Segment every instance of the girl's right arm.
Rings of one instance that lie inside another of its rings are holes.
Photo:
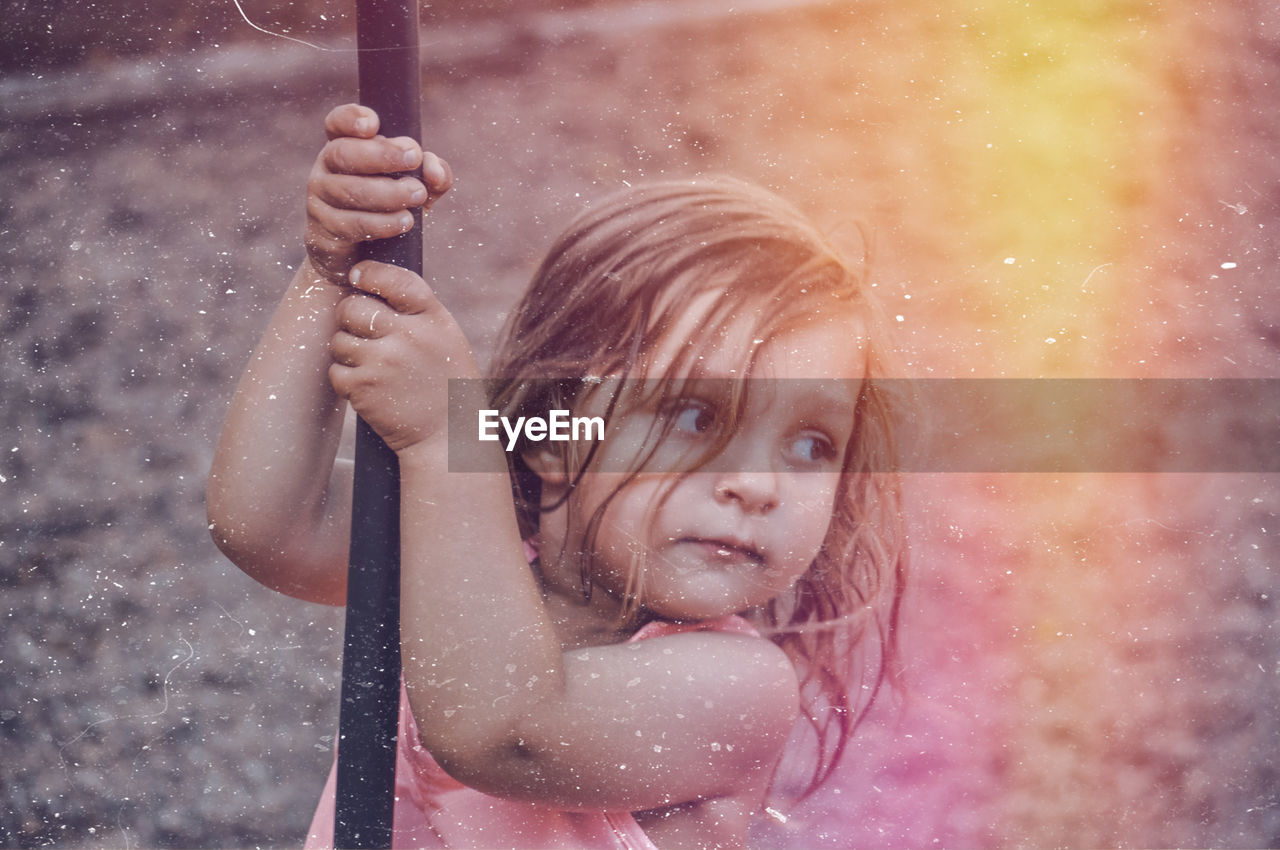
[[[328,143],[317,159],[308,183],[306,244],[308,253],[274,314],[237,387],[215,453],[206,492],[210,530],[219,548],[240,568],[263,584],[298,598],[331,604],[344,603],[350,526],[351,464],[336,457],[347,405],[334,392],[327,375],[332,362],[329,345],[337,326],[333,309],[350,291],[345,280],[361,242],[396,235],[412,227],[411,208],[426,205],[448,189],[452,179],[446,165],[410,139],[390,139],[377,135],[378,117],[368,108],[348,104],[334,110],[325,118]],[[422,168],[422,178],[384,176]]]

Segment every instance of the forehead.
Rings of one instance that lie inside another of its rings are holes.
[[[729,306],[724,302],[722,289],[713,288],[693,296],[647,355],[648,376],[724,378],[861,379],[867,370],[867,326],[855,308],[829,298],[811,297],[787,305],[761,299]]]

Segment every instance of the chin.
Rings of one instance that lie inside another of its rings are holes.
[[[656,617],[666,620],[684,622],[710,620],[742,612],[752,607],[751,603],[736,597],[705,598],[696,597],[692,594],[685,594],[683,597],[668,601],[658,601],[653,604],[646,602],[644,608]]]

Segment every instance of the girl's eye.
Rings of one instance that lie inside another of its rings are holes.
[[[806,463],[821,463],[833,460],[839,455],[834,443],[824,435],[812,433],[805,433],[796,438],[791,445],[791,452],[793,456]]]
[[[705,434],[715,426],[715,417],[711,408],[704,403],[693,401],[686,401],[671,414],[674,430],[690,434]]]

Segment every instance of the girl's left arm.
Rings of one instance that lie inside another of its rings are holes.
[[[337,312],[343,329],[334,339],[333,385],[398,453],[401,468],[402,642],[405,680],[423,741],[441,766],[464,783],[488,793],[571,808],[637,811],[742,794],[766,782],[797,715],[797,677],[787,657],[768,640],[702,631],[563,653],[524,553],[506,473],[449,472],[446,378],[479,376],[462,332],[420,278],[393,267],[364,263],[354,285],[369,294],[350,298]]]
[[[634,811],[741,794],[747,788],[761,788],[771,773],[797,713],[797,685],[791,661],[773,644],[760,638],[709,632],[694,632],[562,653],[519,538],[506,475],[486,473],[448,473],[446,443],[441,439],[402,453],[402,640],[406,683],[423,741],[444,768],[462,782],[485,792],[572,808]]]

